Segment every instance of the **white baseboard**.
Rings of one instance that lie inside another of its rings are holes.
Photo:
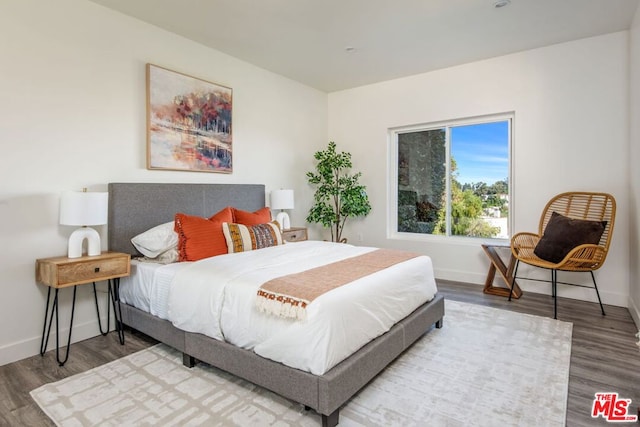
[[[6,345],[0,348],[0,366],[4,365],[33,356],[39,355],[41,341],[42,337],[38,336]],[[84,323],[74,324],[73,327],[71,340],[72,344],[87,339],[100,335],[97,319]],[[68,338],[69,328],[61,326],[59,331],[60,337],[60,346],[66,353],[66,343]],[[49,339],[47,350],[55,349],[56,336],[55,331],[55,325],[53,325]],[[110,331],[114,329],[113,315],[111,317]],[[70,354],[69,358],[73,358],[73,345],[71,345]],[[104,328],[106,321],[106,316],[101,320]],[[64,358],[64,354],[61,354],[61,358]]]

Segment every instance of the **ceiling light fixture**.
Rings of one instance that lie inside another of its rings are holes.
[[[495,0],[493,4],[494,6],[494,8],[501,8],[510,4],[512,2],[509,0]]]

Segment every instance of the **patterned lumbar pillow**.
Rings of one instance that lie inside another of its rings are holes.
[[[254,250],[283,244],[282,238],[279,225],[276,221],[250,226],[234,223],[223,223],[222,228],[227,244],[227,248],[229,253],[241,252]]]

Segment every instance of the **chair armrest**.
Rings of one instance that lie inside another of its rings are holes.
[[[606,251],[602,246],[591,244],[583,244],[572,249],[558,265],[558,269],[568,270],[585,271],[598,269],[603,264],[606,257]]]
[[[511,239],[511,249],[513,256],[517,259],[529,259],[534,256],[533,251],[541,238],[538,234],[529,232],[521,232],[514,235]]]

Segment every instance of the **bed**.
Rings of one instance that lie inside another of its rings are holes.
[[[327,370],[307,370],[269,359],[252,350],[243,348],[198,332],[188,332],[177,327],[163,316],[151,314],[151,310],[120,302],[122,324],[146,334],[181,351],[185,365],[193,366],[196,360],[215,366],[304,405],[320,414],[323,426],[338,425],[340,407],[423,334],[433,327],[441,327],[444,314],[444,302],[442,296],[436,294],[431,300],[421,305],[385,332]],[[172,220],[177,212],[206,217],[228,205],[249,211],[256,211],[265,205],[265,189],[263,185],[238,184],[171,184],[149,183],[110,183],[109,188],[109,213],[108,232],[109,250],[130,253],[134,257],[140,255],[131,242],[131,238],[159,224]],[[310,242],[301,246],[314,248],[315,243]]]

